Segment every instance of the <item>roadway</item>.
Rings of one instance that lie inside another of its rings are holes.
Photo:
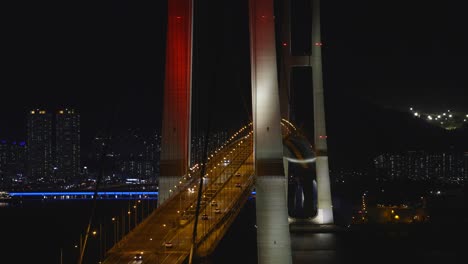
[[[106,253],[107,256],[103,263],[107,264],[114,263],[159,263],[181,263],[186,260],[189,255],[192,244],[192,239],[198,186],[200,177],[200,171],[189,176],[185,175],[171,197]],[[206,255],[213,251],[237,215],[253,189],[253,160],[252,153],[253,145],[251,133],[246,136],[229,144],[210,157],[203,182],[202,194],[197,229],[197,255]],[[135,260],[136,254],[142,254],[142,260]]]

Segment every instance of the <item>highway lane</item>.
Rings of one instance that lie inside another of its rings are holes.
[[[108,255],[103,264],[116,263],[181,263],[189,255],[194,222],[190,217],[187,224],[180,224],[181,216],[196,205],[196,189],[196,184],[197,180],[193,178],[183,185],[184,189],[175,194],[141,223],[108,252]],[[245,187],[241,185],[251,178],[253,173],[252,154],[252,140],[246,140],[240,145],[234,145],[218,153],[222,158],[214,157],[211,164],[207,168],[207,176],[204,182],[204,198],[205,204],[201,208],[197,231],[197,241],[202,240],[208,233],[220,234],[224,232],[213,232],[213,228],[222,220],[224,215],[231,212],[230,206],[234,205]],[[216,245],[220,236],[210,236],[211,241],[203,245]],[[134,256],[143,251],[143,261],[134,260]],[[217,206],[211,205],[211,200],[216,200]],[[200,218],[203,214],[207,214],[207,219]],[[172,247],[165,247],[168,242],[172,243]],[[215,212],[217,208],[221,209],[219,213]],[[234,176],[239,172],[241,176]],[[242,184],[238,187],[236,183]]]

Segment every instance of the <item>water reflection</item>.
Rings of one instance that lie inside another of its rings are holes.
[[[338,239],[338,235],[334,233],[291,233],[291,242],[293,254],[293,263],[297,264],[308,263],[327,263],[334,264],[340,263],[340,257],[338,253],[339,248]]]

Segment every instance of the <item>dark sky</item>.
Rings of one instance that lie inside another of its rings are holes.
[[[117,120],[113,126],[130,127],[159,127],[162,99],[166,14],[166,1],[113,1],[10,1],[1,4],[2,16],[1,96],[0,111],[0,137],[24,134],[26,112],[31,108],[42,107],[51,108],[73,106],[82,113],[82,133],[93,134],[96,127],[103,127],[110,120]],[[468,109],[467,51],[468,37],[466,33],[467,17],[461,3],[454,0],[440,1],[433,5],[430,1],[359,1],[327,0],[322,2],[322,21],[324,72],[327,106],[332,111],[345,111],[334,98],[358,99],[389,107],[404,108],[410,105],[431,108]],[[226,122],[236,115],[242,115],[242,120],[248,120],[250,75],[249,71],[247,5],[247,0],[215,1],[199,0],[197,13],[202,18],[195,30],[195,57],[194,86],[203,91],[193,97],[201,104],[211,106],[214,122]]]
[[[362,1],[348,1],[333,0],[322,2],[322,18],[323,34],[327,41],[327,48],[324,61],[328,66],[327,71],[328,88],[340,93],[346,93],[388,106],[403,107],[410,105],[439,109],[448,107],[468,110],[468,79],[465,73],[468,68],[466,65],[468,37],[465,29],[468,19],[463,13],[463,9],[458,2],[452,0],[435,2],[427,1],[408,1],[400,0],[383,2],[366,0]]]

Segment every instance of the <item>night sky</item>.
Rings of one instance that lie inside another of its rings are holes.
[[[0,137],[25,138],[25,118],[28,110],[38,107],[53,109],[60,107],[74,107],[82,113],[82,135],[92,135],[98,127],[103,127],[113,120],[112,127],[159,127],[162,103],[166,15],[166,1],[114,1],[11,1],[2,4],[2,65],[0,116]],[[466,62],[468,53],[467,17],[461,3],[451,0],[434,3],[426,1],[356,1],[330,0],[322,2],[322,30],[324,69],[324,82],[327,112],[335,118],[339,112],[352,114],[352,104],[370,103],[399,110],[414,106],[430,110],[452,109],[468,111],[468,79]],[[250,105],[250,86],[247,8],[247,0],[215,1],[201,0],[197,2],[199,19],[195,28],[194,87],[195,113],[203,106],[208,106],[212,124],[228,123],[238,119],[238,125],[249,121]],[[329,132],[341,130],[339,120],[328,120]],[[194,118],[207,118],[199,115],[195,114]]]

